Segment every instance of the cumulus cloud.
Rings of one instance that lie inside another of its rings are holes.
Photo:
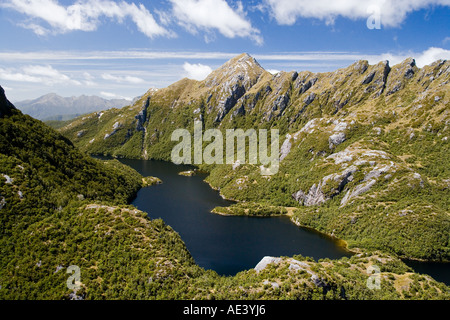
[[[371,0],[367,1],[355,0],[316,0],[312,1],[306,0],[264,0],[269,11],[280,25],[292,25],[300,18],[314,18],[325,21],[328,24],[332,24],[338,16],[353,19],[367,19],[375,12],[379,11],[382,25],[389,27],[397,27],[402,23],[411,12],[435,5],[450,6],[450,0]]]
[[[112,81],[119,83],[123,83],[138,84],[144,83],[145,81],[144,79],[132,76],[120,76],[114,75],[107,73],[103,74],[102,75],[102,79]]]
[[[43,83],[47,85],[64,84],[62,83],[68,84],[81,85],[81,83],[77,80],[72,79],[68,76],[55,69],[49,65],[28,65],[30,66],[25,66],[19,69],[8,69],[0,68],[0,79],[10,81],[22,82],[37,83]]]
[[[211,33],[217,31],[227,38],[232,38],[241,37],[250,39],[260,46],[264,42],[259,30],[253,27],[251,23],[247,18],[241,2],[237,2],[236,8],[232,8],[225,0],[170,0],[173,6],[172,10],[175,18],[179,23],[182,26],[190,32],[195,34],[200,30]],[[206,39],[210,39],[212,35],[206,35]]]
[[[107,0],[81,0],[72,5],[66,6],[61,5],[57,0],[4,0],[0,5],[2,7],[11,9],[26,15],[32,19],[18,25],[32,30],[39,35],[45,35],[51,32],[56,33],[64,33],[77,30],[84,31],[92,31],[96,30],[101,22],[101,18],[115,19],[116,21],[121,22],[126,18],[130,18],[136,25],[139,31],[143,33],[149,38],[153,38],[157,36],[173,36],[173,33],[158,24],[151,13],[141,4],[128,3],[124,1],[118,2]],[[38,22],[45,22],[48,26],[44,26]]]
[[[187,77],[191,79],[198,80],[200,81],[205,79],[212,71],[212,70],[209,66],[201,64],[191,64],[186,62],[185,64],[184,62],[183,68],[185,72]]]
[[[281,70],[271,69],[267,69],[267,71],[273,75],[275,75],[279,73],[280,71]]]
[[[378,61],[388,60],[391,66],[399,63],[412,56],[415,59],[417,66],[421,68],[434,62],[441,59],[444,60],[450,60],[450,50],[445,49],[441,48],[432,47],[422,52],[416,53],[412,52],[398,53],[384,53],[384,54],[367,57],[368,61],[373,64],[380,62]]]

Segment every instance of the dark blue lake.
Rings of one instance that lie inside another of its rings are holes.
[[[288,217],[257,218],[253,217],[236,217],[222,216],[211,213],[212,209],[217,206],[226,206],[233,203],[224,199],[204,181],[206,175],[200,174],[190,177],[181,176],[177,173],[193,168],[186,166],[178,166],[168,162],[156,161],[130,160],[120,159],[122,163],[129,165],[144,176],[156,176],[163,180],[163,184],[141,189],[132,204],[141,210],[149,213],[150,218],[161,218],[176,231],[178,232],[198,265],[206,269],[211,269],[222,275],[233,275],[240,271],[253,268],[265,256],[291,256],[297,254],[313,257],[314,259],[327,258],[333,259],[351,255],[350,253],[340,246],[333,239],[316,232],[298,227],[291,222]]]
[[[211,269],[222,275],[233,275],[241,271],[253,268],[265,256],[291,256],[298,254],[311,257],[317,260],[321,258],[336,259],[352,255],[333,239],[315,231],[298,227],[292,223],[288,217],[257,218],[253,217],[236,217],[222,216],[211,213],[212,209],[217,206],[226,206],[233,203],[224,199],[204,181],[206,175],[200,174],[191,177],[179,176],[179,172],[193,169],[189,166],[178,166],[169,162],[120,159],[121,162],[132,167],[144,176],[156,176],[163,180],[163,184],[141,189],[132,204],[141,210],[147,212],[152,219],[161,218],[176,231],[178,232],[198,265],[206,269]],[[450,284],[449,264],[429,263],[404,261],[419,273],[428,273],[437,280]]]

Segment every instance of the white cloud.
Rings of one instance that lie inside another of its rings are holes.
[[[355,0],[316,0],[312,1],[306,0],[265,0],[265,3],[273,16],[279,24],[286,25],[292,25],[300,18],[314,18],[325,21],[328,24],[332,24],[338,16],[353,19],[367,19],[374,13],[373,8],[378,8],[381,15],[381,22],[383,26],[392,27],[397,27],[406,19],[407,15],[414,11],[436,5],[450,6],[450,0],[371,0],[367,1]]]
[[[13,70],[9,69],[0,68],[0,79],[9,81],[26,82],[31,82],[38,83],[42,82],[42,79],[38,77],[27,75],[23,73],[17,72]]]
[[[55,69],[49,65],[44,66],[40,65],[28,65],[30,66],[25,66],[20,69],[8,69],[0,68],[0,79],[4,80],[20,82],[41,83],[52,86],[52,85],[66,83],[64,84],[68,84],[81,85],[81,82],[72,79],[68,76]]]
[[[446,60],[450,60],[450,50],[439,48],[432,47],[418,55],[416,59],[415,59],[418,66],[421,67],[428,65],[437,60],[441,59]]]
[[[72,5],[66,7],[62,5],[56,0],[5,0],[0,6],[17,11],[30,17],[31,21],[20,23],[19,25],[32,30],[39,35],[44,35],[51,32],[58,33],[64,33],[77,30],[84,31],[92,31],[96,30],[101,22],[101,18],[115,19],[120,23],[126,18],[130,18],[136,25],[139,31],[143,33],[149,38],[153,38],[157,36],[173,36],[173,33],[160,26],[156,21],[151,13],[147,10],[143,4],[136,5],[133,3],[128,3],[124,1],[116,2],[108,0],[81,0]],[[36,22],[42,20],[49,24],[50,29],[43,26]]]
[[[185,64],[184,62],[183,68],[186,73],[186,75],[188,78],[201,81],[205,79],[212,71],[211,67],[201,64],[191,64],[186,62]]]
[[[132,99],[128,97],[126,97],[113,93],[103,91],[99,93],[101,94],[100,95],[108,99],[122,99],[129,100],[131,101]]]
[[[216,30],[226,37],[231,38],[241,37],[250,39],[260,46],[263,42],[263,38],[260,35],[260,31],[252,26],[251,22],[247,19],[242,4],[239,0],[236,4],[237,7],[233,9],[225,0],[170,0],[173,6],[173,14],[180,24],[190,32],[196,34],[199,29],[210,33]],[[209,40],[211,36],[206,35]]]
[[[214,60],[223,63],[241,53],[223,52],[206,52],[148,51],[144,50],[140,51],[130,50],[128,51],[74,51],[70,52],[64,51],[40,51],[20,52],[16,51],[0,52],[0,62],[7,64],[30,63],[33,61],[39,61],[43,64],[57,61],[64,64],[69,63],[75,63],[83,65],[83,61],[135,60],[204,60]],[[251,55],[260,62],[265,61],[271,62],[272,61],[283,62],[283,66],[289,64],[293,66],[304,67],[313,66],[324,66],[323,62],[329,62],[328,67],[333,68],[337,67],[336,63],[360,60],[365,59],[372,63],[377,63],[383,60],[391,60],[391,64],[402,61],[408,57],[412,57],[419,61],[426,61],[442,59],[450,60],[448,54],[449,50],[441,48],[431,47],[421,52],[391,52],[376,54],[367,54],[359,52],[334,52],[328,51],[308,52],[274,53],[260,54],[256,53]],[[118,81],[116,80],[124,81],[127,76],[116,76],[106,73],[105,76],[111,80]],[[86,77],[86,73],[82,73],[83,78],[87,80],[94,80],[94,77]],[[133,71],[120,71],[123,73],[128,74]],[[139,83],[145,80],[137,78]],[[160,76],[164,75],[164,70],[162,70]],[[149,63],[153,65],[154,61]]]
[[[15,51],[0,52],[0,60],[5,61],[38,61],[36,60],[46,61],[91,60],[148,60],[171,59],[180,59],[184,60],[188,59],[207,60],[215,60],[213,59],[227,60],[232,58],[242,53],[243,52],[238,52],[234,53],[230,52],[189,52],[167,51],[127,50],[125,51],[42,51],[37,51],[23,52]]]
[[[446,60],[450,60],[450,51],[442,48],[432,47],[422,52],[416,53],[412,52],[396,53],[385,53],[378,55],[364,57],[370,62],[368,63],[374,64],[384,60],[388,60],[391,66],[399,63],[410,57],[414,58],[418,67],[421,68],[434,62],[439,59]]]
[[[275,75],[279,73],[280,71],[281,70],[271,69],[267,69],[267,71],[273,75]]]
[[[124,83],[139,84],[143,83],[146,81],[144,79],[132,76],[118,76],[106,73],[104,74],[102,74],[102,79],[116,82],[120,83]]]
[[[98,84],[94,81],[95,79],[95,77],[91,75],[91,74],[87,72],[83,72],[82,76],[83,78],[82,82],[83,82],[84,85],[91,87],[97,86]]]

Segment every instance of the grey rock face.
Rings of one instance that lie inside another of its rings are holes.
[[[82,130],[78,132],[77,133],[77,137],[80,138],[86,133],[86,130]]]
[[[341,206],[345,206],[351,199],[356,197],[370,190],[372,186],[376,183],[376,180],[372,179],[367,182],[359,185],[354,188],[353,190],[349,190],[341,201]]]
[[[302,94],[309,90],[313,85],[317,82],[318,78],[315,78],[311,79],[306,82],[297,83],[296,87],[299,88],[299,94]]]
[[[280,161],[284,160],[285,158],[290,152],[292,146],[291,139],[292,137],[289,133],[287,136],[286,134],[286,139],[282,145],[280,151]]]
[[[208,113],[213,110],[217,110],[217,114],[215,118],[215,122],[221,122],[224,118],[235,106],[238,103],[239,99],[243,97],[247,91],[257,83],[259,78],[265,71],[256,60],[247,54],[243,54],[231,60],[212,73],[206,78],[204,83],[207,88],[216,88],[209,99],[208,97],[207,106]],[[211,103],[213,96],[215,96],[215,104]]]
[[[150,98],[151,97],[147,98],[145,102],[143,103],[141,111],[135,116],[136,122],[136,130],[139,131],[145,131],[145,129],[144,125],[146,121],[147,117],[147,110],[149,106],[150,102]]]
[[[319,184],[315,184],[312,186],[307,194],[300,190],[296,193],[293,196],[294,199],[300,203],[306,206],[312,206],[321,204],[325,202],[330,199],[328,198],[322,190],[323,184],[321,181]]]
[[[112,136],[116,134],[117,132],[122,126],[119,122],[115,122],[117,123],[114,123],[112,132],[108,134],[105,134],[104,140],[105,140]]]
[[[9,176],[5,174],[1,174],[6,181],[4,182],[7,184],[12,184],[14,180],[14,179]]]
[[[356,166],[350,166],[341,173],[328,175],[321,180],[318,184],[314,184],[310,189],[306,195],[302,190],[300,190],[292,195],[294,199],[305,206],[311,206],[323,204],[325,202],[340,194],[348,183],[353,180],[353,174],[359,170]],[[334,181],[337,186],[326,193],[323,190],[329,181]]]
[[[4,208],[6,205],[6,201],[4,197],[0,196],[0,210]]]
[[[288,93],[284,94],[286,95],[282,95],[277,98],[274,103],[272,107],[272,111],[274,111],[279,110],[281,114],[284,110],[285,110],[289,103],[290,99],[290,97]]]
[[[304,101],[303,101],[306,106],[310,105],[315,99],[316,98],[316,94],[314,93],[312,93],[308,95],[309,96],[305,98]]]
[[[372,80],[373,80],[376,73],[375,71],[371,73],[363,80],[362,84],[365,85],[366,85],[372,82]]]
[[[394,93],[399,91],[404,88],[405,84],[409,79],[413,78],[415,74],[415,70],[417,70],[416,64],[414,59],[408,58],[400,64],[393,68],[389,75],[389,78],[386,85],[387,96],[391,95]]]
[[[263,270],[270,264],[275,263],[275,264],[279,263],[282,259],[268,256],[266,256],[255,266],[254,270],[258,272]]]
[[[378,97],[383,93],[386,88],[388,78],[390,71],[391,73],[391,68],[389,64],[389,61],[385,61],[381,64],[383,64],[382,73],[382,78],[381,76],[379,80],[378,78],[375,82],[376,85],[381,85],[381,89],[377,92],[376,97]]]
[[[335,146],[337,146],[344,142],[346,140],[346,136],[345,133],[341,132],[333,134],[329,138],[329,145],[330,149]]]
[[[215,120],[215,122],[221,122],[223,119],[228,113],[236,104],[239,99],[244,95],[246,91],[245,87],[238,84],[234,84],[231,88],[231,94],[224,99],[219,102],[218,108],[219,110]]]

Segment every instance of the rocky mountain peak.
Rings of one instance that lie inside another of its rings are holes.
[[[386,95],[388,96],[399,91],[403,89],[408,81],[413,78],[419,69],[418,68],[414,59],[412,58],[408,58],[400,63],[392,67],[389,76],[388,80],[386,83]]]
[[[0,86],[0,117],[2,117],[5,115],[10,114],[11,110],[15,109],[14,105],[10,103],[8,99],[6,97],[4,89]]]
[[[212,112],[212,110],[217,110],[217,115],[214,122],[220,122],[232,108],[236,105],[237,101],[257,83],[262,75],[267,73],[253,57],[246,53],[234,57],[208,76],[203,83],[206,88],[211,89],[207,100],[208,106],[208,112]]]
[[[204,81],[207,87],[212,87],[220,85],[224,83],[228,85],[232,83],[241,82],[247,87],[251,87],[265,71],[255,59],[248,54],[244,53],[233,58],[211,73]]]

